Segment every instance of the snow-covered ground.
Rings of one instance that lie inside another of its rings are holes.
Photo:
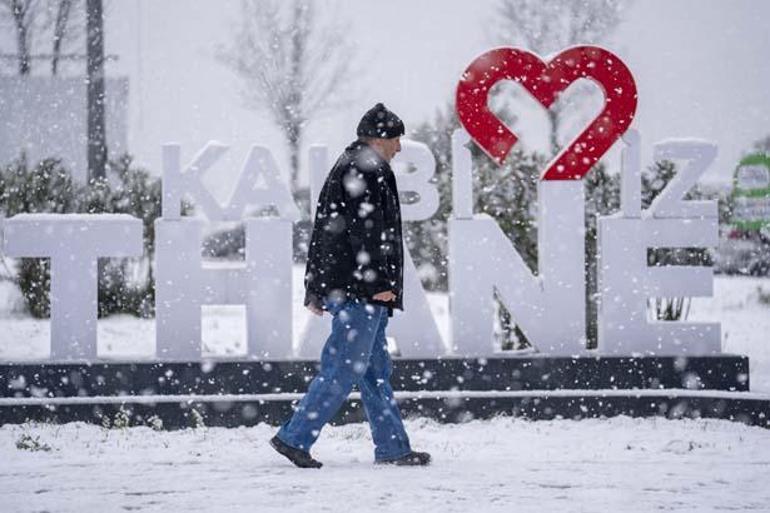
[[[689,319],[695,321],[722,322],[722,348],[723,352],[750,356],[750,387],[752,391],[770,394],[770,304],[760,301],[760,294],[770,297],[770,279],[762,278],[727,276],[716,276],[714,280],[714,296],[710,298],[693,298]]]
[[[0,428],[0,511],[77,513],[122,511],[163,512],[198,511],[215,512],[318,511],[475,512],[622,511],[626,512],[675,511],[701,512],[724,510],[770,511],[770,438],[767,430],[724,421],[617,418],[603,420],[531,422],[507,418],[445,426],[423,419],[406,421],[414,447],[432,452],[435,464],[427,468],[398,468],[374,466],[367,424],[325,428],[313,452],[325,464],[321,470],[296,469],[266,445],[275,430],[263,424],[246,429],[202,428],[173,432],[156,432],[147,427],[108,430],[79,422],[62,426],[8,425]],[[25,434],[51,450],[23,450],[15,447]]]

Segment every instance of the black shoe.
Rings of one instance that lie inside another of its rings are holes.
[[[272,447],[279,453],[287,458],[296,466],[302,468],[322,468],[322,463],[314,459],[308,452],[294,448],[286,444],[276,435],[269,442]]]
[[[429,464],[431,460],[430,453],[422,452],[411,451],[411,452],[399,458],[391,460],[384,460],[376,461],[377,464],[391,464],[401,466],[424,466]]]

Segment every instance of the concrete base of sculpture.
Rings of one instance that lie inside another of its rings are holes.
[[[392,382],[404,414],[430,417],[442,422],[456,422],[505,414],[532,419],[585,418],[617,415],[725,418],[770,428],[770,396],[749,393],[749,358],[735,355],[692,357],[551,357],[528,355],[473,359],[453,358],[431,359],[395,359]],[[60,364],[38,363],[19,363],[0,365],[0,424],[31,420],[59,422],[82,421],[100,423],[122,410],[128,414],[131,424],[141,424],[154,415],[161,419],[165,428],[174,429],[193,425],[200,420],[210,426],[253,425],[262,422],[278,424],[289,416],[293,402],[299,399],[317,370],[317,362],[307,360],[233,361],[218,360],[201,362]],[[334,421],[340,423],[366,420],[358,395],[354,393]]]

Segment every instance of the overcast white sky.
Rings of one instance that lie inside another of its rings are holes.
[[[702,137],[718,143],[720,154],[707,180],[727,180],[739,158],[754,140],[770,133],[770,30],[770,0],[636,0],[626,13],[626,19],[607,46],[624,60],[636,77],[640,103],[634,125],[642,134],[644,160],[650,160],[651,143],[670,137]],[[186,160],[210,138],[232,144],[231,157],[214,172],[225,182],[234,178],[250,144],[267,144],[286,171],[286,153],[277,130],[263,114],[245,109],[240,102],[238,79],[213,57],[217,46],[228,42],[240,9],[238,0],[122,0],[109,3],[107,27],[107,52],[118,54],[121,60],[108,66],[109,74],[127,74],[130,79],[130,115],[129,146],[140,162],[160,172],[160,145],[170,141],[180,142]],[[404,0],[341,0],[336,3],[336,12],[350,23],[349,36],[359,50],[364,66],[355,93],[345,108],[311,125],[304,144],[327,143],[334,154],[353,138],[359,116],[377,101],[383,101],[411,126],[432,116],[435,109],[451,99],[460,73],[474,57],[493,46],[489,29],[496,1]],[[611,154],[607,163],[615,169],[618,155]]]

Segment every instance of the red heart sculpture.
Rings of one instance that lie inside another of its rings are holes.
[[[616,55],[602,48],[593,46],[577,46],[565,50],[546,64],[537,55],[521,49],[509,48],[494,49],[476,58],[465,71],[456,91],[456,110],[462,124],[473,139],[497,164],[502,164],[518,138],[487,107],[489,90],[501,80],[514,80],[527,89],[544,107],[549,108],[561,92],[579,78],[590,78],[603,89],[605,100],[604,108],[580,135],[558,155],[542,176],[544,180],[580,180],[628,128],[636,112],[637,100],[636,84],[630,71]]]

